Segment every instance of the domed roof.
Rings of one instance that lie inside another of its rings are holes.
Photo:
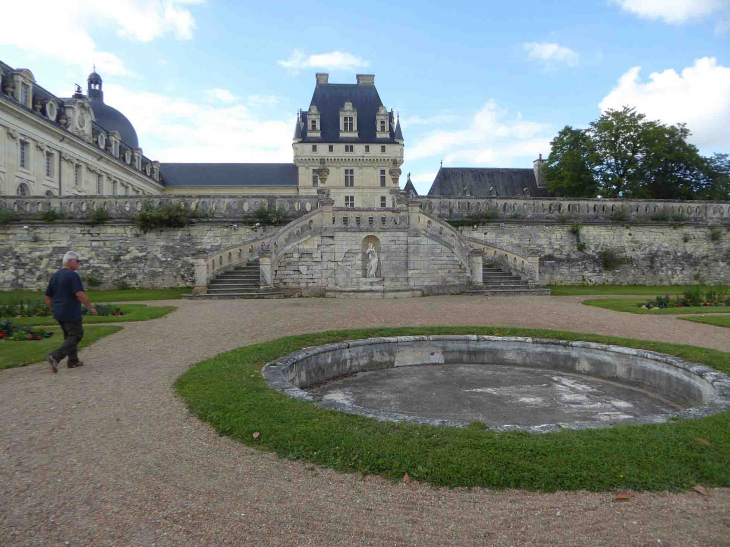
[[[107,131],[117,131],[120,135],[122,142],[133,149],[139,148],[138,140],[136,132],[130,121],[120,112],[114,108],[104,103],[102,87],[102,80],[100,75],[94,71],[89,76],[87,80],[88,84],[88,97],[96,119],[97,124]]]
[[[120,112],[102,101],[90,99],[90,104],[95,116],[97,124],[107,131],[115,131],[119,132],[122,142],[132,148],[139,148],[137,134],[131,122]]]

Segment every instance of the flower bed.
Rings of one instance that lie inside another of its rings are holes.
[[[730,306],[730,300],[727,289],[723,287],[704,287],[698,286],[689,288],[682,295],[672,299],[670,295],[658,296],[654,300],[649,300],[645,303],[639,303],[638,307],[646,309],[662,309],[684,307],[711,307]]]
[[[0,320],[0,341],[6,340],[17,341],[38,341],[53,336],[53,332],[49,332],[42,328],[36,328],[14,325],[10,320]]]
[[[22,299],[6,304],[0,304],[0,318],[5,317],[12,318],[35,317],[50,317],[52,312],[42,299]],[[101,304],[93,304],[97,311],[97,315],[102,316],[121,316],[125,314],[119,305]],[[82,316],[89,315],[89,310],[84,306],[82,309]]]

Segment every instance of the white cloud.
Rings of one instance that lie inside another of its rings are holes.
[[[684,122],[693,133],[689,140],[701,148],[730,148],[730,100],[730,68],[718,65],[716,58],[705,57],[696,60],[693,66],[684,68],[679,75],[673,68],[650,74],[648,82],[642,82],[640,78],[641,66],[634,67],[621,76],[616,87],[600,102],[599,108],[603,111],[609,108],[619,109],[625,106],[635,106],[638,112],[646,114],[649,119],[657,119],[669,124]]]
[[[523,48],[527,53],[528,59],[533,60],[543,61],[546,68],[551,68],[558,64],[565,64],[568,66],[576,66],[579,64],[580,56],[577,52],[567,47],[561,46],[556,43],[540,43],[532,42],[523,44]]]
[[[233,102],[237,101],[237,97],[232,94],[228,89],[210,89],[205,91],[206,96],[209,101]]]
[[[348,53],[337,51],[329,53],[311,55],[307,56],[299,50],[294,50],[289,59],[277,61],[277,64],[287,69],[292,73],[296,75],[302,70],[307,69],[326,69],[331,70],[354,71],[361,68],[365,68],[370,66],[370,62],[361,58]]]
[[[410,150],[407,155],[408,160],[412,161],[436,156],[444,159],[444,164],[489,165],[504,167],[522,164],[527,160],[535,159],[540,152],[545,154],[549,152],[552,135],[548,134],[549,126],[546,124],[524,120],[521,115],[511,116],[507,110],[499,108],[495,100],[490,100],[473,117],[468,128],[454,131],[434,131],[429,133]]]
[[[730,7],[730,2],[726,0],[611,0],[624,10],[646,18],[655,19],[662,19],[666,22],[676,24],[683,23],[692,18],[701,18]]]
[[[2,9],[4,20],[13,21],[13,25],[4,25],[0,37],[0,45],[14,45],[34,55],[53,58],[89,69],[95,63],[100,72],[112,75],[132,75],[121,58],[113,53],[99,50],[91,34],[95,31],[101,33],[111,30],[121,36],[145,42],[170,34],[179,39],[190,39],[196,24],[191,13],[180,5],[199,2],[195,0],[118,0],[111,4],[94,0],[68,0],[60,10],[58,2],[51,0],[36,0],[31,10],[24,2],[4,2]],[[34,29],[29,40],[28,29]]]
[[[147,92],[136,92],[119,85],[109,84],[105,86],[105,101],[125,114],[135,127],[146,156],[154,160],[166,162],[291,162],[291,139],[295,119],[286,113],[277,113],[276,117],[265,119],[255,110],[241,104],[218,105],[196,103],[183,98]]]
[[[442,113],[427,117],[413,116],[408,118],[404,118],[400,120],[402,128],[418,125],[442,125],[452,123],[458,118],[455,115],[450,113]]]
[[[247,97],[247,104],[257,107],[266,105],[269,106],[277,104],[279,100],[278,96],[270,95],[251,95]]]

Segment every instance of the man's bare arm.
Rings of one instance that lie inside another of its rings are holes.
[[[50,297],[46,295],[44,295],[45,303],[51,309],[53,304],[52,305],[53,300],[52,297]]]
[[[97,315],[97,311],[91,303],[88,298],[88,297],[84,291],[80,291],[74,294],[89,310],[93,315]]]

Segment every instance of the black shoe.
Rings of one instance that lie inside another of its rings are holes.
[[[50,368],[53,373],[57,373],[58,371],[58,361],[51,355],[48,356],[48,360],[50,367]]]
[[[72,368],[82,367],[84,365],[83,361],[79,361],[75,363],[67,363],[67,366],[69,369]]]

